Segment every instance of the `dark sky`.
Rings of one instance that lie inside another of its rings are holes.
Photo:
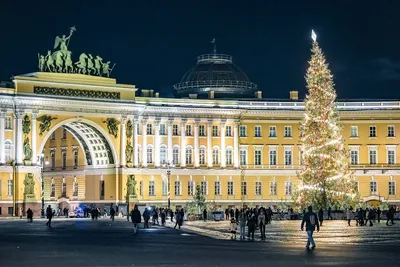
[[[263,92],[265,98],[288,98],[290,90],[299,90],[302,97],[306,91],[304,77],[310,55],[311,42],[310,35],[311,27],[318,33],[318,39],[332,68],[339,99],[354,98],[400,99],[400,1],[373,0],[355,1],[344,0],[330,1],[240,0],[156,1],[146,0],[106,1],[98,0],[38,1],[0,0],[0,80],[8,80],[13,75],[37,71],[37,53],[44,53],[53,47],[55,36],[69,33],[69,27],[75,25],[77,29],[72,38],[69,47],[76,59],[83,52],[99,55],[105,60],[118,63],[112,75],[121,83],[134,84],[138,87],[154,89],[164,96],[172,96],[172,85],[178,82],[187,70],[195,64],[197,54],[212,52],[211,39],[216,38],[218,52],[232,55],[235,62]]]

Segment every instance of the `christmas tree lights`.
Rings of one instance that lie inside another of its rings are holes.
[[[336,93],[334,88],[333,77],[326,62],[323,53],[316,40],[316,35],[312,31],[313,45],[312,50],[312,55],[307,72],[306,77],[308,92],[305,102],[305,115],[301,126],[302,158],[302,167],[298,174],[300,182],[293,200],[303,208],[310,204],[317,208],[326,208],[331,205],[340,207],[349,206],[356,202],[355,182],[352,178],[350,167],[349,154],[344,145],[344,141],[341,135],[341,128],[337,111],[335,105],[336,97]]]

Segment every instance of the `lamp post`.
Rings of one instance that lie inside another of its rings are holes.
[[[166,165],[167,169],[167,189],[168,205],[168,210],[170,210],[170,181],[171,171],[171,167],[175,167],[174,166],[172,162],[166,162],[166,163],[164,162],[163,166],[165,167]]]
[[[41,216],[44,217],[45,215],[45,208],[44,191],[44,174],[43,176],[44,170],[44,165],[50,163],[46,160],[45,162],[44,158],[44,154],[43,152],[40,156],[41,172]]]

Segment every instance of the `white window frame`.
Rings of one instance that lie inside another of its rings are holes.
[[[5,119],[5,125],[4,123],[5,130],[12,130],[13,128],[13,123],[12,116],[6,116]]]
[[[180,148],[178,146],[174,146],[173,149],[173,164],[179,164],[180,160]]]
[[[177,124],[173,124],[173,134],[171,135],[175,136],[179,136],[179,126]]]
[[[61,153],[62,169],[66,169],[67,167],[67,153],[66,149],[62,149]]]
[[[292,126],[284,126],[284,138],[292,138]]]
[[[391,164],[396,164],[396,146],[394,145],[388,145],[387,147],[386,145],[386,149],[387,161],[386,159],[387,164],[393,165]],[[393,160],[391,160],[391,157],[393,157]]]
[[[150,164],[154,163],[153,160],[153,147],[149,145],[146,149],[147,149],[147,159],[146,159],[148,164]]]
[[[350,138],[356,138],[360,137],[358,135],[358,126],[350,126]],[[354,133],[353,131],[354,129]]]
[[[168,194],[168,182],[163,180],[162,183],[162,196],[167,196]]]
[[[268,162],[270,166],[277,166],[278,162],[278,158],[277,154],[278,154],[277,150],[277,146],[269,146],[268,158],[269,162]],[[273,156],[274,154],[274,157]],[[274,159],[274,162],[273,160]]]
[[[206,147],[202,146],[199,149],[199,164],[201,165],[205,165],[206,163],[206,157],[207,151]]]
[[[208,182],[206,181],[201,181],[201,188],[203,195],[208,195]]]
[[[225,136],[228,137],[232,137],[233,136],[232,133],[232,126],[229,125],[225,127]]]
[[[371,165],[375,165],[377,164],[378,154],[378,150],[376,149],[369,149],[369,164]]]
[[[216,196],[220,196],[221,194],[221,182],[219,181],[215,181],[214,186],[214,195]]]
[[[395,126],[393,125],[388,125],[388,132],[387,137],[393,138],[394,136],[395,138]]]
[[[375,125],[370,125],[369,128],[369,137],[372,138],[376,138],[377,136],[377,129]]]
[[[244,166],[248,165],[248,148],[240,148],[239,154],[240,158],[239,157],[240,161],[240,165]],[[244,158],[244,163],[243,161]]]
[[[214,161],[212,161],[213,165],[217,165],[220,164],[220,149],[216,147],[214,147],[212,151],[212,156],[213,156],[212,160]]]
[[[76,176],[74,177],[73,188],[73,196],[76,197],[78,196],[79,189],[77,180]]]
[[[199,125],[199,136],[202,137],[206,136],[205,125]]]
[[[254,137],[260,138],[261,136],[262,138],[262,129],[260,125],[256,125],[255,127],[254,125]]]
[[[247,181],[241,181],[241,195],[245,195],[243,196],[247,195]]]
[[[359,146],[350,146],[350,164],[353,165],[358,165],[359,163],[359,159],[360,155],[359,150]],[[353,156],[356,155],[356,157]]]
[[[254,147],[254,165],[259,166],[261,166],[263,162],[262,155],[262,147]]]
[[[285,146],[284,149],[284,165],[287,166],[293,166],[293,147],[291,146]]]
[[[231,148],[227,148],[226,151],[226,165],[232,165],[233,163],[233,149]]]
[[[146,128],[146,134],[149,135],[153,135],[153,125],[151,123],[147,123]]]
[[[4,145],[5,161],[7,162],[11,161],[13,158],[13,142],[12,144],[11,140],[6,140],[4,141]]]
[[[149,192],[149,196],[155,196],[155,181],[151,180],[150,182],[149,180],[149,189],[148,194]]]
[[[230,196],[234,195],[234,182],[232,181],[228,181],[228,195],[232,195]]]
[[[188,196],[193,196],[194,194],[194,182],[193,180],[189,180],[188,183]]]
[[[160,149],[160,164],[162,164],[166,163],[167,159],[167,147],[165,145],[161,145],[159,149]]]
[[[376,195],[378,191],[378,186],[377,181],[373,179],[373,180],[370,181],[370,195]]]
[[[185,154],[186,164],[190,164],[189,165],[193,164],[193,150],[191,146],[187,146],[185,150]]]
[[[212,137],[218,137],[219,135],[219,129],[218,125],[212,125]]]
[[[185,127],[185,136],[192,136],[192,125],[188,124],[186,124]]]
[[[270,181],[270,196],[277,196],[277,183],[274,179],[273,181]]]
[[[247,126],[243,125],[240,125],[239,130],[239,137],[247,137]]]
[[[269,138],[276,138],[277,136],[277,127],[275,126],[269,126]]]
[[[182,184],[180,180],[178,180],[174,182],[174,190],[175,196],[182,196]]]
[[[14,180],[11,179],[7,180],[7,196],[13,196],[13,181]]]
[[[292,181],[288,180],[290,181],[285,181],[285,195],[287,196],[291,196],[293,191],[293,185]]]
[[[262,182],[260,181],[256,181],[255,184],[255,195],[257,196],[261,196],[262,194]]]
[[[396,195],[396,182],[394,180],[390,180],[388,184],[389,188],[388,187],[389,193],[389,195]]]
[[[166,135],[166,124],[162,123],[161,123],[159,127],[160,127],[159,134],[162,135]]]

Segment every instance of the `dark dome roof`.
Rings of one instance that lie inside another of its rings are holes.
[[[257,85],[249,81],[247,75],[238,67],[232,62],[232,57],[228,55],[216,54],[207,54],[197,57],[197,64],[184,75],[180,83],[174,85],[175,97],[187,97],[191,94],[197,94],[199,98],[207,98],[209,91],[214,91],[214,98],[220,98],[224,97],[228,98],[249,97],[254,97],[254,94],[257,90]]]

